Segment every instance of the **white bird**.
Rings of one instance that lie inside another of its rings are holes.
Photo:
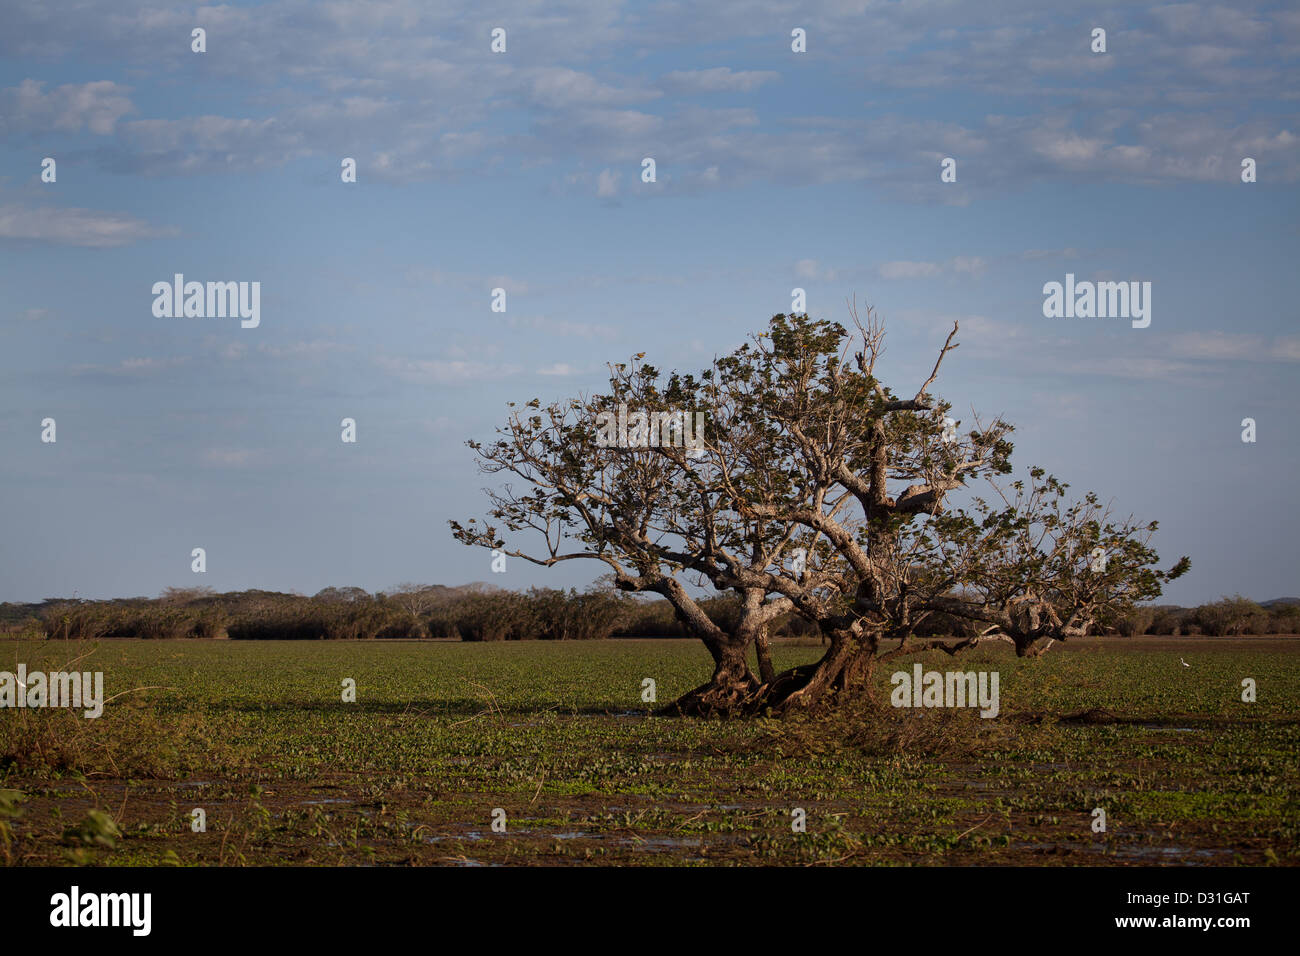
[[[1184,660],[1180,657],[1180,662],[1183,667],[1190,667],[1190,665]]]

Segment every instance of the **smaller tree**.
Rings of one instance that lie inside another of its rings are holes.
[[[970,511],[963,509],[936,519],[947,554],[945,562],[960,585],[961,595],[933,602],[941,609],[983,622],[1012,642],[1019,657],[1035,657],[1056,642],[1086,635],[1095,629],[1116,626],[1141,602],[1158,597],[1164,584],[1183,575],[1191,566],[1186,556],[1166,572],[1156,567],[1158,556],[1149,544],[1158,522],[1140,524],[1131,517],[1120,520],[1092,492],[1072,503],[1065,498],[1068,486],[1039,468],[1031,468],[1028,481],[1016,480],[1007,490],[990,481],[998,499],[976,498]]]
[[[1123,637],[1132,637],[1146,634],[1153,625],[1156,619],[1157,612],[1155,608],[1150,606],[1136,606],[1131,612],[1121,615],[1115,627]]]
[[[427,636],[428,630],[425,619],[444,598],[446,588],[405,582],[394,587],[387,593],[387,598],[411,618],[414,631],[420,636]]]
[[[159,602],[166,604],[175,604],[184,605],[216,596],[215,590],[208,586],[194,586],[190,587],[167,587],[160,593]]]
[[[1271,633],[1284,634],[1293,634],[1300,633],[1300,605],[1283,603],[1272,605],[1269,609],[1269,629]]]
[[[1267,613],[1259,604],[1238,594],[1231,597],[1224,597],[1218,601],[1201,606],[1196,612],[1196,621],[1207,634],[1218,636],[1233,636],[1249,633],[1260,633],[1267,623]]]
[[[335,587],[331,586],[323,589],[313,596],[313,600],[331,603],[352,603],[365,602],[372,599],[370,593],[359,587]]]

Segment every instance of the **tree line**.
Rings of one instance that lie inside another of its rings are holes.
[[[638,599],[600,584],[581,591],[546,588],[513,591],[474,585],[459,587],[403,585],[386,592],[371,593],[357,587],[327,588],[313,596],[257,590],[219,593],[207,588],[169,588],[156,600],[145,597],[99,601],[53,598],[37,603],[0,603],[0,629],[11,634],[30,633],[53,639],[142,638],[146,639],[357,640],[401,638],[477,641],[538,640],[595,640],[622,637],[691,637],[669,601]],[[1121,636],[1234,636],[1300,633],[1300,601],[1278,600],[1263,605],[1238,595],[1194,607],[1167,605],[1134,607],[1097,632]],[[717,596],[699,602],[707,617],[720,628],[733,628],[744,613],[742,600],[734,596]],[[918,638],[968,637],[976,632],[968,621],[939,614],[917,625]],[[818,628],[793,612],[774,620],[771,637],[820,639]]]
[[[532,588],[521,592],[474,585],[459,587],[403,585],[386,592],[371,593],[357,587],[329,587],[312,596],[260,590],[218,593],[208,588],[169,588],[156,599],[142,597],[107,600],[51,598],[35,604],[0,603],[0,629],[10,633],[33,633],[49,639],[88,640],[104,638],[280,640],[448,639],[470,641],[539,640],[590,640],[617,637],[688,637],[668,602],[639,600],[598,585],[585,589]],[[707,610],[723,623],[735,614],[725,598],[706,600]],[[793,620],[783,633],[794,636],[808,631]]]

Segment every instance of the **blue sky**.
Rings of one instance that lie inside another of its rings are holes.
[[[657,368],[698,368],[789,308],[792,287],[806,288],[812,314],[846,320],[845,298],[876,306],[889,331],[882,373],[901,392],[920,384],[954,319],[962,328],[937,390],[959,408],[1016,422],[1017,463],[1038,465],[1161,527],[1155,543],[1168,562],[1189,553],[1194,569],[1166,597],[1187,604],[1239,592],[1258,599],[1298,594],[1296,373],[1300,359],[1295,260],[1300,238],[1300,12],[1287,4],[761,3],[265,3],[201,7],[124,2],[0,6],[0,516],[0,600],[157,594],[166,585],[315,590],[332,584],[381,589],[400,582],[585,585],[600,568],[490,570],[490,556],[454,543],[445,522],[483,513],[482,484],[464,439],[490,437],[510,401],[559,398],[604,385],[605,364],[644,350]],[[261,322],[153,317],[151,285],[180,271],[189,279],[261,281]],[[1152,282],[1152,321],[1043,318],[1043,284],[1076,278]],[[357,159],[358,183],[340,182],[341,158]],[[357,419],[358,443],[340,442],[341,418]],[[208,573],[190,572],[191,548],[207,549]],[[1107,29],[1107,53],[1090,52],[1092,28]],[[957,183],[940,183],[942,158],[957,160]],[[1241,183],[1241,158],[1256,159],[1258,182]],[[207,53],[190,52],[193,27],[207,29]],[[44,417],[57,419],[57,443],[39,441]],[[490,31],[507,30],[507,53],[490,52]],[[790,51],[792,28],[807,30],[807,53]],[[506,314],[489,310],[496,286],[508,290]],[[656,159],[658,182],[640,182],[645,156]],[[1240,441],[1244,417],[1257,420],[1258,441]],[[57,182],[40,179],[45,156],[57,159]]]

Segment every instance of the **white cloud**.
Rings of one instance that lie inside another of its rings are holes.
[[[1035,136],[1030,139],[1034,142],[1034,149],[1041,155],[1063,165],[1086,162],[1095,159],[1102,149],[1102,142],[1097,139],[1088,139],[1072,134],[1053,134],[1049,132],[1039,136]]]
[[[973,257],[957,257],[952,260],[952,267],[955,272],[973,275],[977,277],[983,274],[989,265],[986,259],[974,255]]]
[[[1170,351],[1173,355],[1189,358],[1212,359],[1259,359],[1267,356],[1267,350],[1260,336],[1207,332],[1187,332],[1169,336]]]
[[[680,12],[673,3],[645,10],[598,2],[508,13],[523,29],[525,56],[495,58],[486,70],[476,11],[467,1],[428,5],[399,0],[367,5],[326,4],[304,17],[298,0],[269,0],[252,11],[231,5],[202,7],[196,20],[220,35],[220,50],[201,64],[220,80],[241,80],[257,91],[254,117],[185,116],[123,121],[133,108],[125,87],[104,80],[47,89],[34,79],[6,92],[13,105],[0,111],[16,127],[83,129],[119,135],[118,143],[91,156],[117,172],[198,173],[281,166],[299,157],[350,155],[358,142],[373,144],[361,167],[375,179],[412,182],[549,162],[570,168],[577,157],[619,168],[653,148],[673,157],[671,188],[727,187],[760,181],[789,184],[870,182],[917,201],[966,204],[975,190],[1016,189],[1040,180],[1151,182],[1222,180],[1242,155],[1268,156],[1271,182],[1294,182],[1300,175],[1295,115],[1275,110],[1242,114],[1242,102],[1286,101],[1298,21],[1289,12],[1176,4],[1139,12],[1111,37],[1118,48],[1143,50],[1140,58],[1094,57],[1052,11],[1017,7],[1004,18],[950,10],[938,32],[923,25],[909,5],[813,4],[806,23],[818,41],[817,60],[869,93],[871,115],[811,116],[796,104],[775,105],[761,115],[706,110],[688,101],[693,94],[752,93],[782,77],[771,70],[677,69],[658,75],[658,86],[687,95],[660,116],[619,107],[660,96],[645,80],[645,57],[682,56]],[[180,9],[92,6],[72,18],[50,18],[39,3],[8,10],[0,56],[89,62],[111,49],[127,76],[192,69],[195,58],[174,37],[191,23]],[[729,56],[772,49],[770,27],[729,2],[691,13],[693,35],[731,37]],[[967,125],[925,115],[881,113],[880,104],[896,91],[959,89],[987,98],[969,109]],[[981,175],[950,190],[899,184],[898,169],[928,162],[938,154],[980,158]],[[1016,78],[1037,67],[1049,82],[1028,88]],[[576,67],[551,64],[573,62],[602,64],[599,78]],[[870,36],[873,57],[861,58],[861,36]],[[1124,65],[1123,77],[1104,76],[1112,62]],[[518,106],[533,112],[521,125]]]
[[[884,263],[876,270],[883,279],[905,279],[930,278],[946,273],[978,277],[983,275],[990,265],[989,260],[979,256],[958,256],[944,262],[914,261],[896,261]]]
[[[1067,247],[1062,249],[1035,249],[1027,250],[1022,253],[1022,258],[1027,259],[1054,258],[1074,259],[1079,257],[1079,251],[1072,247]]]
[[[895,261],[882,264],[879,268],[880,276],[885,279],[906,279],[923,278],[935,276],[941,272],[941,268],[938,264],[930,262],[904,261]]]
[[[801,280],[828,281],[834,281],[838,276],[837,270],[829,267],[821,267],[817,260],[811,259],[802,259],[795,263],[794,272],[796,278]]]
[[[248,345],[238,340],[223,339],[213,335],[205,336],[202,344],[204,349],[215,353],[223,359],[232,360],[243,358],[248,353]]]
[[[68,245],[101,248],[123,246],[139,240],[174,236],[179,233],[177,229],[155,226],[127,215],[77,208],[40,207],[30,208],[11,204],[0,206],[0,238],[30,239]]]
[[[381,356],[375,361],[383,370],[395,377],[410,383],[448,385],[505,378],[520,371],[519,367],[514,365],[471,361],[422,360]]]
[[[329,353],[351,351],[353,347],[346,344],[322,340],[294,342],[279,346],[267,344],[261,344],[257,347],[259,352],[275,358],[318,358]]]
[[[140,378],[187,364],[190,360],[188,356],[162,357],[134,357],[123,359],[114,365],[84,364],[72,367],[71,373],[78,376],[107,376],[118,379],[127,379]]]
[[[677,93],[753,92],[766,83],[779,79],[781,74],[771,71],[732,71],[728,66],[702,70],[669,72],[662,77],[662,84],[668,89]]]
[[[1285,361],[1300,361],[1300,337],[1289,336],[1276,339],[1273,344],[1270,354],[1275,358]]]
[[[1289,336],[1275,338],[1271,340],[1259,335],[1216,332],[1187,332],[1173,334],[1167,338],[1170,353],[1178,357],[1209,360],[1262,361],[1300,361],[1300,338]]]
[[[603,169],[599,175],[597,181],[597,196],[601,198],[607,198],[615,196],[617,192],[619,182],[621,178],[621,173],[612,171],[608,169]]]
[[[486,295],[491,288],[504,288],[509,295],[524,295],[531,289],[527,281],[503,274],[492,275],[477,273],[463,273],[433,268],[413,268],[406,272],[407,278],[413,281],[444,285],[462,289],[482,291]]]
[[[19,86],[0,90],[0,131],[10,128],[39,132],[52,130],[78,132],[84,127],[99,135],[113,134],[119,118],[136,110],[128,96],[130,89],[109,81],[94,81],[82,84],[64,84],[47,93],[43,91],[44,83],[26,78]]]
[[[529,328],[536,329],[549,336],[561,336],[588,339],[612,340],[617,337],[617,332],[609,325],[552,319],[541,316],[528,316],[510,315],[507,322],[511,328]]]
[[[546,67],[532,72],[531,91],[534,102],[549,108],[564,108],[580,105],[619,105],[637,101],[657,98],[661,95],[659,91],[624,89],[600,82],[588,74],[561,67]]]

